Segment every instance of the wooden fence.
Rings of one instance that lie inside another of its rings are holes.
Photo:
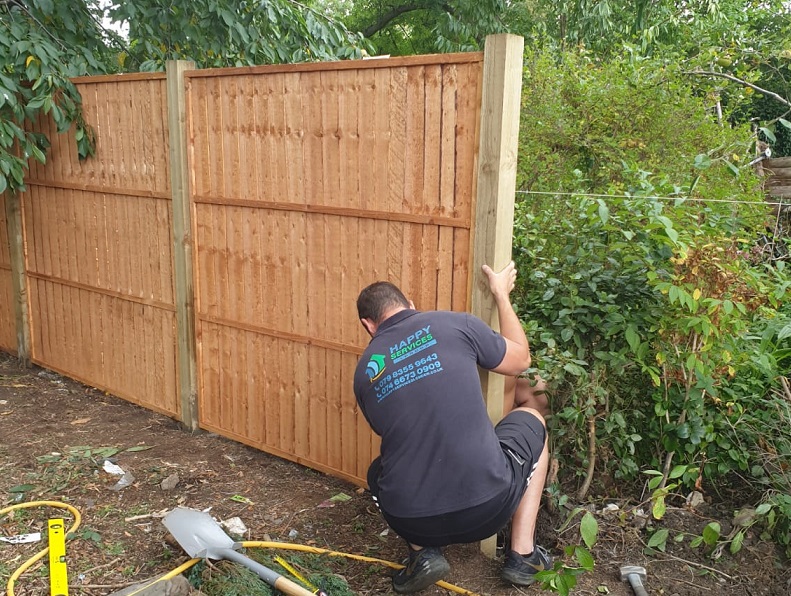
[[[491,322],[494,311],[478,269],[483,261],[502,268],[510,258],[521,70],[522,39],[512,36],[489,37],[485,53],[237,69],[190,70],[180,62],[163,74],[77,79],[88,121],[96,127],[98,155],[82,163],[76,159],[72,137],[55,134],[50,123],[39,123],[54,143],[46,166],[33,165],[22,197],[28,311],[18,324],[29,328],[31,361],[144,406],[292,460],[364,484],[366,468],[379,446],[357,408],[351,388],[355,365],[368,340],[357,318],[355,300],[362,286],[383,278],[399,284],[420,309],[471,310]],[[487,398],[499,391],[495,380],[486,385]],[[4,253],[0,251],[0,283],[5,283]],[[488,400],[494,419],[502,399]]]
[[[770,198],[779,199],[791,199],[791,157],[768,159],[761,162],[761,170],[767,176],[766,181],[766,189]]]

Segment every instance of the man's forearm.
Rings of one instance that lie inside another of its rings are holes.
[[[497,307],[500,330],[501,335],[515,344],[517,348],[524,351],[523,357],[528,361],[525,368],[529,368],[531,361],[530,348],[528,340],[520,321],[513,308],[509,296],[495,296],[495,302]]]

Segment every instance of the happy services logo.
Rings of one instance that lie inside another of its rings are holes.
[[[372,382],[382,375],[385,369],[385,355],[373,354],[370,359],[367,365],[366,372],[371,382]]]

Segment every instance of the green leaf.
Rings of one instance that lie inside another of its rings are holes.
[[[575,518],[577,514],[583,511],[587,511],[581,507],[576,507],[567,517],[563,524],[558,528],[558,532],[562,532],[571,522]]]
[[[586,512],[581,521],[580,526],[580,532],[584,542],[588,548],[592,548],[595,543],[596,543],[598,531],[598,523],[597,521],[591,512]]]
[[[45,163],[46,159],[45,154],[37,147],[34,145],[30,147],[32,155],[35,159],[41,163]]]
[[[593,557],[588,550],[580,546],[575,548],[575,555],[581,567],[587,571],[593,571],[595,562]]]
[[[765,127],[761,127],[758,129],[762,132],[769,142],[774,143],[776,142],[776,138],[773,132],[769,128]]]
[[[730,550],[731,554],[736,554],[741,550],[743,543],[745,535],[743,530],[740,530],[734,537],[730,545]]]
[[[660,529],[652,535],[648,542],[648,547],[655,548],[661,551],[664,551],[669,534],[668,530],[664,528]]]
[[[782,118],[778,118],[778,120],[777,121],[783,126],[789,129],[791,129],[791,122]]]
[[[640,338],[634,326],[632,325],[628,325],[625,331],[625,337],[632,351],[637,351],[640,342]]]
[[[563,369],[570,374],[574,376],[582,376],[585,374],[585,370],[581,367],[573,363],[568,362],[564,365]]]
[[[138,452],[148,450],[153,448],[155,446],[142,445],[138,445],[140,446],[134,446],[129,448],[124,451],[126,452]]]
[[[711,159],[708,155],[704,154],[698,154],[694,159],[693,166],[697,169],[706,169],[710,167],[712,163]]]
[[[764,515],[769,512],[772,508],[772,504],[768,503],[762,503],[757,507],[755,511],[756,515]]]
[[[20,485],[17,485],[10,488],[8,492],[15,493],[24,493],[29,491],[35,488],[35,486],[31,484],[24,484]]]
[[[719,522],[710,522],[703,530],[702,535],[703,541],[709,546],[714,546],[720,538],[721,528]]]
[[[687,470],[687,465],[678,465],[674,466],[669,475],[669,478],[673,479],[681,477]]]
[[[652,509],[652,514],[655,519],[659,520],[663,518],[666,511],[666,505],[664,496],[659,496],[656,500]]]
[[[106,458],[112,457],[112,456],[117,454],[120,450],[114,447],[101,447],[93,449],[93,455],[96,456]]]
[[[741,172],[740,171],[735,165],[728,160],[723,160],[725,164],[735,176],[739,176]]]
[[[609,218],[609,209],[602,199],[598,199],[598,215],[602,222],[606,224]]]

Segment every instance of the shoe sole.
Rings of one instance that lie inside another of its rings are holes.
[[[529,586],[533,584],[537,581],[535,577],[531,575],[527,576],[521,574],[515,573],[511,573],[507,570],[503,570],[501,575],[502,579],[506,581],[515,585],[524,586]]]
[[[432,568],[432,571],[413,584],[409,583],[399,586],[393,584],[394,591],[399,594],[409,594],[423,590],[443,579],[450,569],[450,566],[447,561],[437,562],[436,568]]]

